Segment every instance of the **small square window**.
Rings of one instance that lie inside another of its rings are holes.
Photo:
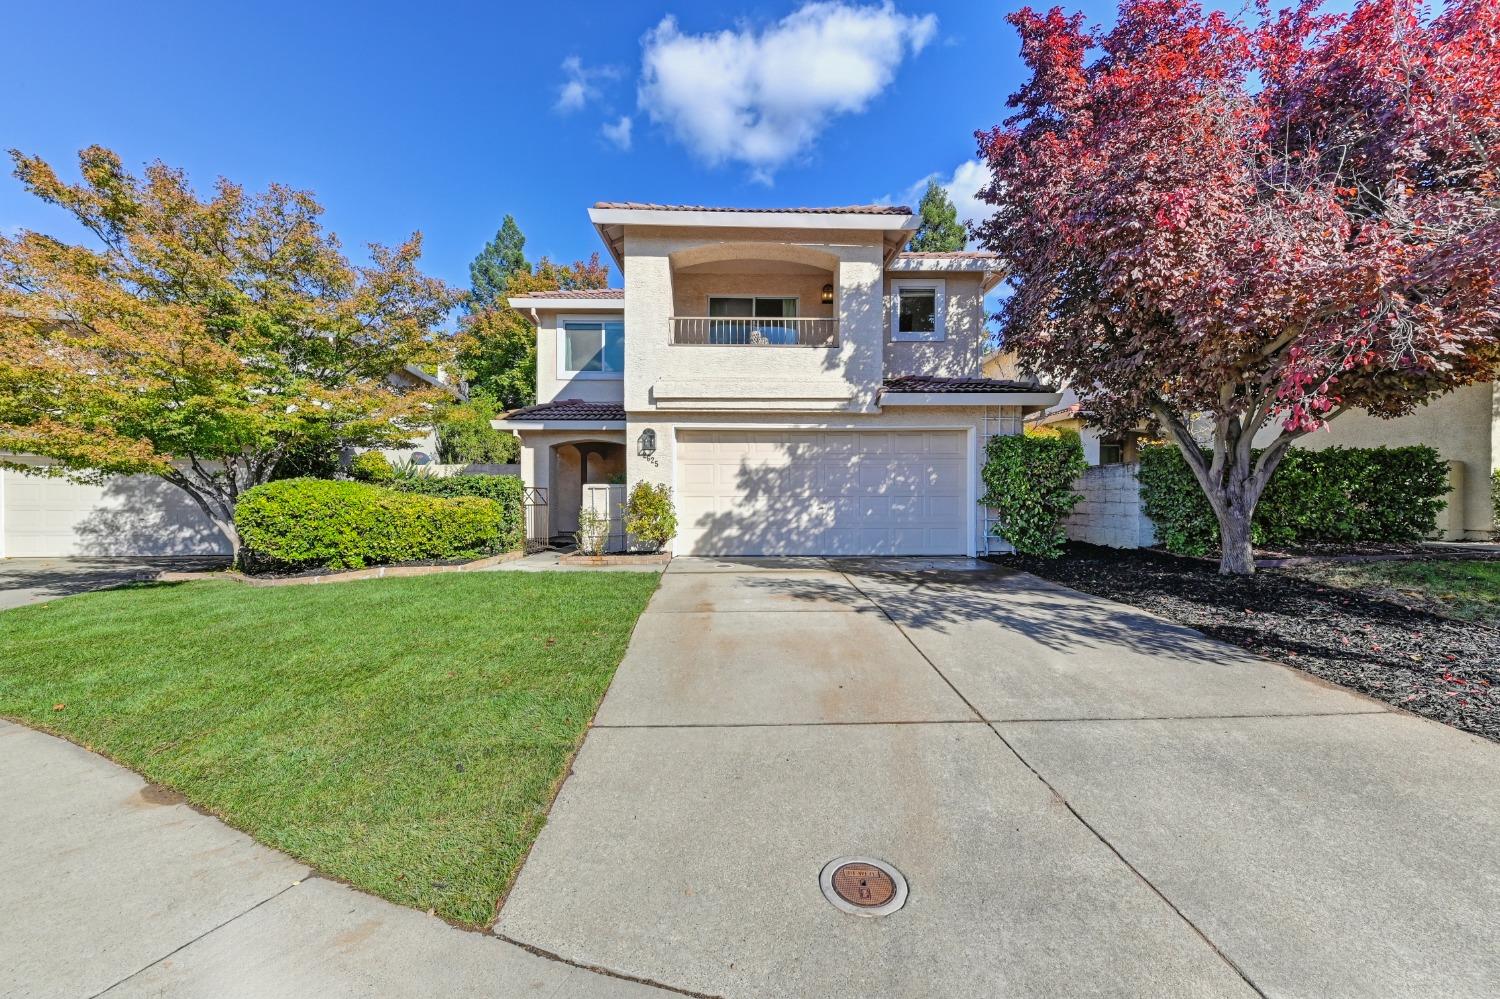
[[[1100,442],[1099,459],[1099,465],[1109,465],[1122,464],[1124,460],[1124,443],[1118,440]]]
[[[942,282],[901,282],[893,285],[892,322],[891,339],[895,341],[940,341],[945,339],[945,294]]]

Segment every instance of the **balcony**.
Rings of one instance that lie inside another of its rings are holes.
[[[672,345],[702,345],[719,346],[836,348],[839,344],[839,320],[835,318],[759,318],[675,317],[670,319]]]

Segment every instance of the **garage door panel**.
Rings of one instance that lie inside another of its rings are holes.
[[[677,480],[681,506],[680,552],[694,554],[843,554],[961,554],[968,550],[966,434],[962,431],[748,431],[679,431]]]

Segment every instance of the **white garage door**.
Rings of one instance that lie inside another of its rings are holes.
[[[101,486],[77,484],[63,479],[0,470],[0,557],[130,556],[222,554],[228,551],[227,543],[194,503],[181,490],[152,476],[117,476]]]
[[[676,483],[679,513],[678,553],[700,555],[918,555],[965,554],[968,550],[968,505],[966,435],[963,431],[682,431],[678,433]]]

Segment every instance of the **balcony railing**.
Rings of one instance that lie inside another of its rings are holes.
[[[806,347],[837,348],[839,320],[834,318],[731,318],[709,317],[672,317],[670,321],[673,345],[717,345],[763,347]]]

